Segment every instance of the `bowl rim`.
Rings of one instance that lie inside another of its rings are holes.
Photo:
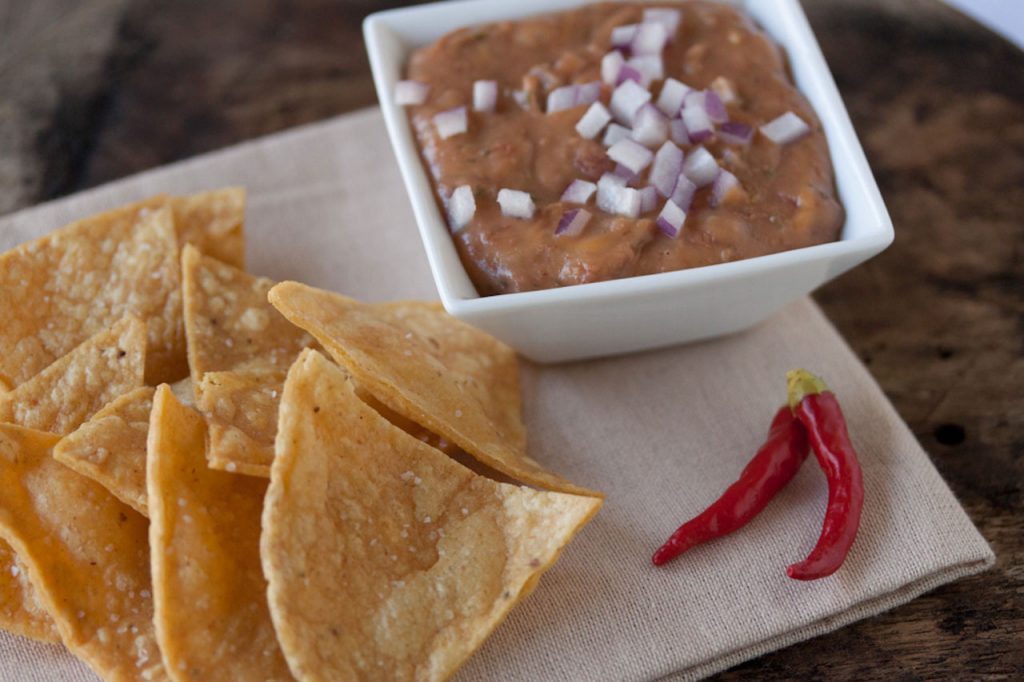
[[[863,150],[825,59],[798,0],[743,0],[724,3],[744,8],[755,2],[774,4],[785,25],[786,36],[770,35],[785,50],[792,66],[795,51],[799,51],[805,76],[800,86],[824,126],[837,187],[841,175],[850,175],[855,190],[843,202],[864,201],[871,221],[865,233],[855,236],[842,236],[836,241],[724,263],[548,289],[479,296],[460,261],[447,223],[434,198],[434,185],[421,160],[419,148],[404,108],[394,104],[390,95],[405,66],[408,52],[420,45],[405,44],[397,35],[403,22],[437,21],[442,34],[480,21],[457,19],[460,14],[488,16],[483,21],[522,18],[588,4],[596,0],[521,1],[513,4],[500,0],[456,0],[378,11],[366,17],[362,28],[381,109],[435,284],[445,309],[455,316],[481,314],[655,295],[721,280],[741,279],[844,256],[861,257],[859,263],[885,249],[894,239],[894,229]],[[395,55],[385,42],[396,41],[404,54]],[[847,212],[841,235],[849,230],[850,218]],[[818,97],[806,91],[812,85]]]

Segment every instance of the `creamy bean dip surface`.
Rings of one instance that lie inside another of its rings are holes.
[[[404,100],[463,264],[481,295],[544,289],[722,263],[837,240],[845,216],[837,196],[825,136],[813,109],[790,80],[784,53],[739,9],[711,2],[693,1],[653,5],[601,3],[559,13],[460,29],[415,52],[408,65],[406,86],[419,88],[419,94]]]

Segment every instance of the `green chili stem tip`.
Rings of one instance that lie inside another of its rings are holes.
[[[830,390],[823,380],[805,369],[795,369],[786,373],[787,383],[788,401],[791,409],[795,409],[806,396],[825,392]]]

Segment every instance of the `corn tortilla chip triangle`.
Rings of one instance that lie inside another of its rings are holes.
[[[186,377],[170,385],[171,390],[180,402],[190,407],[195,407],[194,389],[190,377]]]
[[[261,555],[269,585],[268,598],[278,638],[294,675],[301,680],[377,679],[400,680],[439,680],[447,678],[481,643],[554,562],[565,545],[602,505],[598,498],[543,491],[500,483],[477,475],[393,425],[357,398],[350,377],[318,353],[305,350],[289,372],[281,402],[276,454],[264,510]]]
[[[89,420],[59,442],[54,449],[54,458],[77,472],[98,482],[120,500],[144,516],[148,516],[146,493],[146,444],[154,387],[142,386],[119,397],[105,406]]]
[[[21,636],[49,643],[60,643],[60,637],[55,625],[43,606],[39,602],[36,593],[29,580],[27,570],[6,542],[0,541],[0,628]]]
[[[312,342],[308,334],[291,324],[267,300],[267,293],[274,283],[203,255],[196,248],[187,245],[182,252],[182,275],[184,298],[184,314],[190,369],[196,391],[197,405],[210,425],[209,464],[216,468],[267,477],[272,456],[276,428],[278,395],[287,370],[300,350]]]
[[[174,217],[179,245],[191,243],[203,253],[239,268],[245,267],[245,237],[244,233],[245,191],[243,187],[229,187],[170,199]]]
[[[197,249],[187,245],[182,250],[182,286],[184,294],[184,314],[190,371],[194,385],[198,386],[204,374],[210,371],[242,371],[246,370],[277,371],[283,376],[301,349],[311,342],[309,335],[286,320],[267,300],[267,293],[276,283],[264,278],[260,278],[201,254]]]
[[[167,680],[153,628],[147,520],[109,494],[102,486],[57,462],[50,453],[57,436],[0,423],[0,521],[0,537],[9,543],[27,568],[33,587],[57,626],[66,647],[106,680]]]
[[[266,591],[259,555],[262,508],[267,481],[207,469],[205,451],[205,425],[198,413],[182,405],[165,385],[157,389],[151,418],[147,481],[152,523],[150,527],[156,627],[164,660],[178,682],[216,680],[288,680],[292,679],[276,640],[265,597]]]
[[[208,465],[212,468],[268,478],[274,455],[273,445],[277,427],[278,404],[285,374],[273,371],[251,371],[247,372],[207,372],[200,383],[198,407],[206,419],[209,427]]]
[[[80,220],[37,240],[19,246],[0,255],[0,382],[12,388],[26,381],[91,336],[107,328],[130,312],[147,323],[148,337],[146,375],[148,381],[176,380],[187,373],[181,316],[178,251],[172,215],[164,197],[159,197]]]
[[[9,393],[0,395],[0,420],[43,431],[64,435],[74,430],[111,400],[143,384],[146,349],[146,325],[133,316],[127,316],[108,329],[98,333]]]
[[[359,386],[393,410],[454,443],[487,466],[524,483],[557,491],[601,496],[549,472],[526,454],[526,433],[521,417],[517,358],[512,350],[492,337],[447,315],[439,305],[414,302],[363,304],[346,297],[293,282],[284,282],[272,288],[268,299],[294,324],[310,332],[338,362],[349,370]]]

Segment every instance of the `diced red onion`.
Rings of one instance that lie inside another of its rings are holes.
[[[685,96],[693,90],[687,85],[673,78],[667,78],[663,84],[656,104],[660,110],[670,118],[676,117],[682,107]]]
[[[632,187],[639,187],[643,182],[643,173],[635,173],[625,166],[621,164],[615,164],[615,168],[612,172],[613,174],[626,179],[626,184]]]
[[[639,217],[641,208],[641,195],[639,190],[627,187],[618,190],[614,213],[624,216],[634,218]]]
[[[681,119],[671,119],[669,124],[670,136],[673,142],[679,145],[688,146],[692,144],[685,122]]]
[[[658,199],[658,191],[652,186],[649,185],[639,190],[641,198],[641,204],[640,209],[641,213],[646,213],[654,210],[656,207]]]
[[[668,33],[665,26],[661,23],[640,23],[630,44],[630,47],[634,55],[647,55],[660,54],[668,40]]]
[[[684,174],[680,173],[675,187],[670,198],[674,204],[684,210],[689,210],[690,205],[697,190],[697,186],[687,178]]]
[[[599,102],[594,102],[576,124],[576,130],[584,139],[592,139],[598,135],[601,131],[611,120],[611,115],[603,104]]]
[[[498,96],[498,86],[496,81],[492,80],[476,80],[473,86],[473,110],[481,112],[492,112],[495,110]]]
[[[597,188],[597,184],[587,181],[578,179],[574,179],[562,194],[560,199],[562,202],[571,203],[586,204]]]
[[[455,108],[440,112],[433,117],[433,121],[438,134],[443,140],[458,134],[465,133],[468,129],[468,118],[465,105]]]
[[[469,185],[461,185],[454,190],[448,203],[449,215],[452,231],[456,232],[462,229],[473,219],[476,209],[476,205],[474,195],[472,189]]]
[[[530,109],[530,103],[528,94],[522,90],[514,90],[511,94],[514,101],[518,104],[521,109],[526,110]]]
[[[734,174],[722,168],[720,172],[716,177],[712,185],[709,200],[709,204],[713,207],[719,206],[726,201],[729,194],[735,190],[743,191],[740,183]]]
[[[682,119],[685,124],[689,137],[692,141],[699,142],[710,138],[714,132],[714,126],[704,106],[703,93],[690,93],[687,97],[682,110]]]
[[[599,179],[597,185],[598,193],[600,194],[602,187],[612,186],[625,187],[627,183],[628,178],[614,172],[610,172],[608,173],[604,173]]]
[[[639,216],[641,197],[638,190],[626,187],[623,179],[607,172],[598,180],[597,199],[597,207],[607,213],[629,216],[634,218]]]
[[[585,209],[581,208],[567,210],[564,212],[555,230],[555,234],[561,236],[575,236],[580,234],[592,217],[591,213]]]
[[[664,78],[664,63],[661,55],[640,55],[629,58],[626,64],[636,70],[643,76],[640,82],[644,87],[648,87],[652,81],[660,80]]]
[[[704,92],[704,107],[710,119],[713,123],[720,124],[728,121],[728,113],[720,97],[712,90],[708,90]]]
[[[622,123],[631,125],[636,111],[651,99],[651,93],[632,80],[627,80],[616,87],[612,95],[610,103],[610,110],[616,120]]]
[[[684,153],[674,144],[670,141],[666,141],[658,150],[655,155],[649,176],[649,182],[663,197],[670,197],[677,183],[677,179],[682,171],[684,159]]]
[[[720,170],[716,160],[704,147],[698,147],[691,151],[684,161],[683,168],[683,174],[698,187],[703,187],[712,183]]]
[[[422,104],[426,101],[430,88],[428,84],[412,80],[403,80],[397,82],[395,87],[394,96],[395,103],[400,106],[417,105]]]
[[[581,84],[577,86],[576,105],[592,104],[599,99],[601,92],[601,81],[592,81],[590,82]]]
[[[631,80],[639,84],[645,88],[649,82],[641,71],[627,62],[620,68],[616,82],[617,85],[622,83],[627,80]]]
[[[677,238],[681,232],[687,216],[685,210],[678,206],[670,198],[666,202],[656,221],[657,227],[667,236],[671,238]]]
[[[639,26],[638,24],[629,24],[613,28],[611,34],[611,44],[615,47],[626,48],[630,47],[637,33]]]
[[[599,209],[607,213],[614,213],[619,191],[625,188],[625,180],[622,178],[610,173],[605,173],[597,182],[596,204]]]
[[[724,104],[730,104],[736,102],[738,99],[733,83],[727,78],[720,76],[712,81],[709,88],[718,95]]]
[[[601,73],[602,81],[610,86],[614,86],[619,83],[618,78],[620,70],[625,63],[625,59],[620,51],[614,50],[604,55],[601,62]]]
[[[607,128],[602,143],[606,146],[610,147],[621,140],[630,138],[631,134],[631,130],[616,123],[611,123]]]
[[[549,92],[547,99],[547,113],[553,113],[574,107],[576,104],[578,86],[574,85],[567,85],[555,89]]]
[[[617,163],[615,167],[612,171],[612,174],[622,179],[627,183],[637,177],[639,174],[620,163]]]
[[[751,143],[753,135],[753,127],[736,121],[727,121],[720,126],[718,132],[718,138],[729,144],[744,145]]]
[[[631,139],[623,139],[611,146],[608,150],[607,154],[613,160],[623,165],[635,173],[638,173],[648,166],[653,159],[653,153],[648,149],[635,141]]]
[[[632,139],[652,149],[661,145],[669,137],[669,121],[653,104],[647,103],[640,108],[635,117],[632,132]]]
[[[643,15],[643,23],[659,23],[663,25],[670,40],[676,35],[681,18],[681,13],[679,9],[657,8],[649,8],[644,10]]]
[[[761,133],[777,144],[786,144],[796,140],[808,133],[810,128],[802,119],[793,112],[789,111],[770,122],[760,127]]]
[[[501,208],[502,215],[522,219],[528,219],[532,218],[535,210],[535,205],[529,193],[517,190],[502,188],[498,192],[497,200]]]

